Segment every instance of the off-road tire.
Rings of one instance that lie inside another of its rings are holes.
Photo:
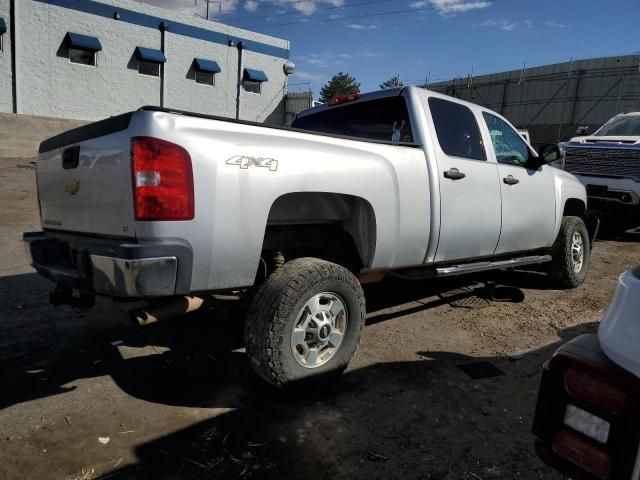
[[[550,279],[558,286],[562,288],[575,288],[582,284],[586,277],[589,266],[590,258],[590,243],[587,228],[582,218],[573,216],[564,217],[557,237],[552,248],[552,261],[549,265],[548,271]],[[583,244],[583,258],[582,267],[576,272],[572,251],[573,238],[576,233],[581,235]]]
[[[270,383],[276,386],[283,386],[290,383],[311,378],[324,378],[328,375],[339,374],[344,370],[357,350],[365,322],[365,300],[362,288],[356,277],[347,269],[337,264],[314,258],[298,258],[286,263],[269,276],[259,288],[249,305],[245,327],[246,349],[250,364],[257,374]],[[344,302],[348,315],[346,328],[342,342],[333,356],[324,364],[316,368],[305,368],[295,360],[291,345],[291,334],[298,317],[307,301],[315,295],[322,292],[333,292],[339,295]]]

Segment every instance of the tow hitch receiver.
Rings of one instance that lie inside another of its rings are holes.
[[[78,291],[72,290],[71,288],[58,285],[54,290],[49,293],[49,303],[54,306],[68,305],[77,309],[85,309],[92,308],[95,304],[95,295],[83,293]]]

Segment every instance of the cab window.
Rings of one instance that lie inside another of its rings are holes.
[[[446,155],[476,160],[486,160],[485,152],[479,127],[473,112],[467,107],[457,103],[433,97],[429,99],[429,107],[434,123],[439,144]]]
[[[295,128],[323,133],[345,135],[358,138],[387,142],[393,144],[412,144],[414,140],[405,98],[400,95],[391,97],[345,104],[328,108],[319,112],[299,117],[290,125]]]
[[[504,164],[526,167],[532,154],[520,134],[503,120],[484,111],[483,115],[489,131],[496,156],[497,162]]]

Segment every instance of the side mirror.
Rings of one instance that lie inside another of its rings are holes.
[[[560,160],[562,157],[562,153],[558,145],[554,144],[546,144],[541,146],[538,150],[539,158],[541,164],[546,164],[554,162]]]

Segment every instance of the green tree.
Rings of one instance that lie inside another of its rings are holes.
[[[342,72],[340,72],[333,76],[322,88],[320,92],[320,101],[325,103],[334,97],[359,93],[360,83],[352,76]]]
[[[380,90],[381,89],[386,89],[399,87],[403,86],[403,82],[400,79],[399,74],[396,74],[396,75],[379,85]]]

